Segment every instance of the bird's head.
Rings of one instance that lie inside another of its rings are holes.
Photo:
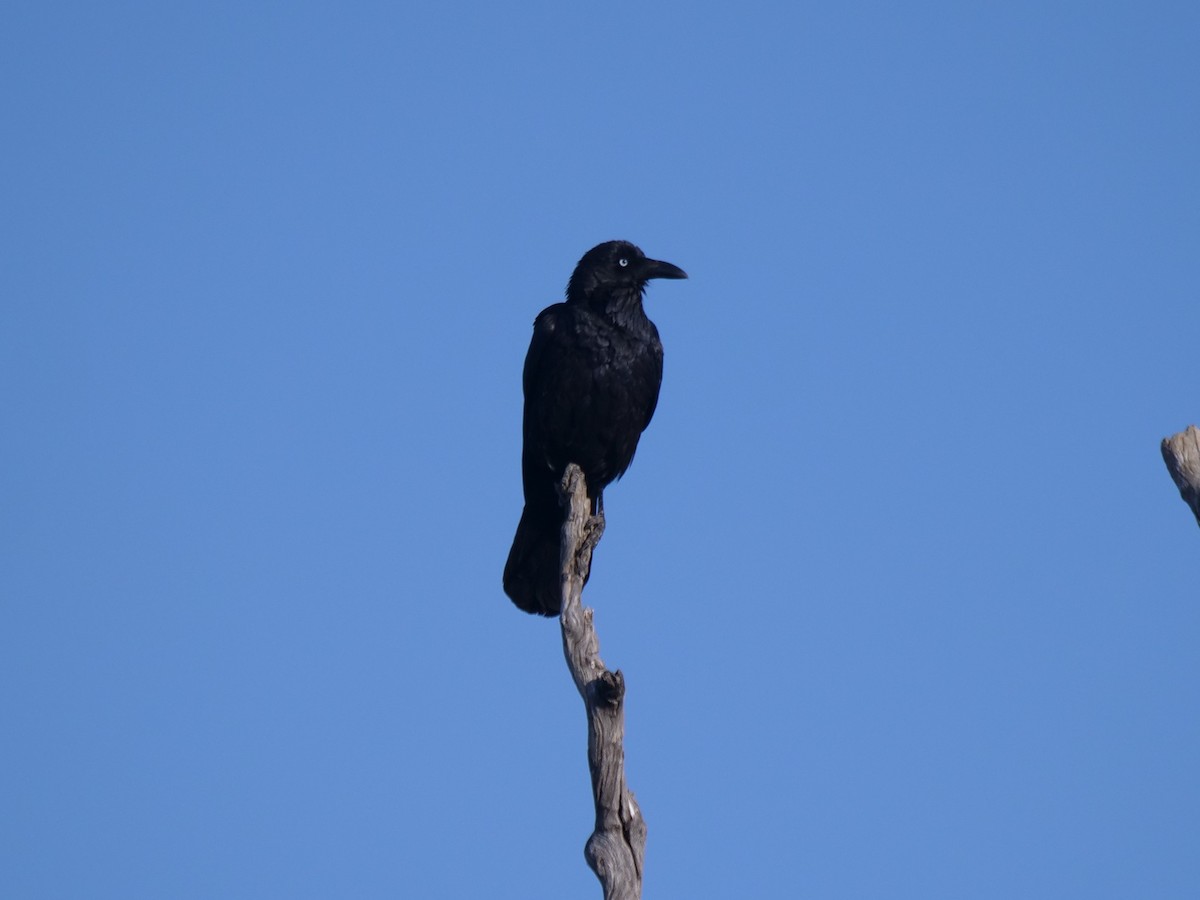
[[[628,241],[609,241],[592,248],[579,261],[568,283],[566,300],[599,309],[612,310],[640,300],[647,281],[656,278],[687,279],[686,272],[673,264],[648,258],[638,247]]]

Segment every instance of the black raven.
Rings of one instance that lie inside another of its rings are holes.
[[[524,400],[522,470],[525,504],[503,575],[504,591],[522,611],[557,616],[561,608],[559,545],[563,517],[556,490],[568,463],[575,462],[584,472],[594,512],[603,512],[603,489],[628,470],[641,435],[654,413],[661,385],[663,350],[656,327],[645,315],[642,302],[647,281],[654,278],[687,278],[685,271],[671,264],[647,258],[639,248],[626,241],[610,241],[592,248],[579,261],[568,283],[565,302],[550,306],[537,316],[523,372]]]

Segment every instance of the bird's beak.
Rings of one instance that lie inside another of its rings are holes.
[[[682,269],[670,263],[646,258],[642,266],[642,276],[645,281],[656,278],[687,279],[687,274]]]

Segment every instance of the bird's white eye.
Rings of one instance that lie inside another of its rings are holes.
[[[627,267],[630,261],[626,258],[621,258],[618,262],[619,266],[623,267]]]

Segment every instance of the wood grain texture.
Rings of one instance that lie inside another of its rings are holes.
[[[584,476],[574,463],[567,468],[561,487],[564,504],[569,504],[561,537],[562,595],[561,625],[564,653],[570,672],[585,705],[588,722],[588,760],[595,805],[595,829],[585,845],[585,858],[601,882],[605,900],[637,900],[641,897],[646,836],[646,826],[635,798],[625,781],[623,744],[625,683],[621,671],[609,671],[600,657],[593,610],[582,606],[582,591],[591,556],[604,530],[603,515],[592,516]]]
[[[1161,446],[1162,455],[1173,480],[1177,486],[1184,501],[1191,509],[1199,525],[1200,523],[1200,429],[1191,424],[1187,429],[1163,440]]]

